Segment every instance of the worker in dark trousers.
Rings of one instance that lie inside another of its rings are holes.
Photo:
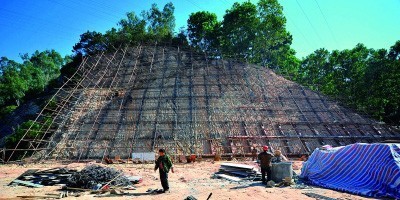
[[[173,174],[174,172],[173,166],[169,156],[165,154],[165,150],[163,149],[159,149],[159,156],[155,163],[155,167],[154,170],[155,172],[158,168],[159,170],[160,178],[164,193],[169,191],[168,174],[170,169],[171,170]]]
[[[261,152],[258,156],[258,161],[260,165],[261,169],[262,176],[262,180],[263,184],[265,184],[269,181],[271,180],[271,160],[274,155],[272,153],[268,152],[268,146],[263,146],[263,152]],[[267,172],[267,180],[265,180],[265,176]]]

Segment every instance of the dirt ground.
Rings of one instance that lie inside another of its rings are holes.
[[[143,177],[143,182],[139,184],[135,185],[136,190],[127,190],[128,194],[124,196],[114,197],[95,197],[95,194],[83,193],[78,197],[74,197],[70,196],[62,199],[95,199],[99,198],[104,199],[151,199],[155,200],[162,199],[182,200],[191,195],[199,200],[205,200],[211,192],[212,194],[210,200],[241,199],[272,199],[276,200],[299,199],[317,199],[306,196],[304,193],[313,193],[336,199],[368,199],[362,197],[327,189],[310,186],[306,189],[296,189],[291,187],[273,188],[267,188],[259,182],[253,182],[247,181],[239,183],[229,181],[222,179],[216,179],[212,178],[213,173],[219,170],[221,162],[204,161],[195,163],[181,164],[175,164],[175,173],[169,173],[170,193],[158,194],[149,194],[145,192],[150,188],[153,189],[162,188],[157,173],[153,171],[153,165],[147,164],[119,164],[107,165],[107,167],[113,167],[124,171],[126,175],[139,175]],[[29,164],[24,166],[12,165],[0,165],[0,199],[22,199],[17,196],[42,196],[48,194],[55,194],[60,193],[61,186],[47,186],[40,188],[32,188],[21,186],[7,187],[10,182],[28,169],[47,169],[57,167],[65,167],[73,169],[81,169],[88,165],[94,163],[72,163],[67,165],[57,164]],[[294,168],[296,173],[300,173],[301,161],[295,161]],[[256,165],[248,161],[246,162],[236,162],[238,163]]]

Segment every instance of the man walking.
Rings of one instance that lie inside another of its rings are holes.
[[[271,160],[273,156],[273,154],[269,152],[268,151],[268,146],[263,146],[263,152],[262,152],[258,155],[258,159],[261,169],[262,176],[262,180],[263,184],[265,184],[269,181],[271,180]],[[267,172],[267,180],[265,180],[265,176]]]
[[[173,174],[174,172],[174,171],[171,160],[169,156],[165,154],[165,150],[163,149],[159,149],[159,156],[155,163],[155,167],[154,170],[155,172],[158,168],[159,170],[161,183],[163,188],[163,192],[165,193],[165,192],[169,191],[168,176],[168,175],[170,168]]]

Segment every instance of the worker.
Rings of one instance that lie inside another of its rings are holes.
[[[253,146],[251,151],[252,155],[252,161],[255,161],[257,158],[257,149],[254,147]]]
[[[258,161],[260,165],[261,169],[262,177],[262,183],[265,184],[269,181],[271,180],[271,160],[273,156],[273,154],[269,152],[268,151],[268,146],[263,146],[263,152],[261,152],[258,156]],[[265,180],[265,176],[267,172],[267,180]]]
[[[155,167],[154,170],[156,173],[157,169],[159,169],[160,179],[163,189],[163,193],[167,192],[169,191],[168,174],[170,169],[172,173],[174,173],[174,169],[170,157],[167,155],[166,154],[164,149],[159,149],[159,156],[155,163]]]
[[[282,154],[280,150],[277,150],[274,152],[274,156],[271,160],[272,163],[278,163],[284,161],[288,161],[288,159],[284,156]]]

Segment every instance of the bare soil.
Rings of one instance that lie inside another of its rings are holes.
[[[230,199],[272,199],[276,200],[299,199],[317,199],[306,196],[304,193],[313,193],[337,199],[368,199],[363,197],[358,196],[327,189],[311,186],[306,189],[296,189],[292,187],[281,187],[267,188],[259,182],[253,182],[247,181],[240,183],[232,182],[225,180],[212,178],[214,172],[217,172],[222,162],[203,161],[194,163],[182,164],[175,164],[175,173],[169,173],[170,192],[162,194],[150,194],[145,192],[150,188],[153,189],[161,188],[158,172],[154,172],[153,165],[147,164],[119,164],[107,165],[107,167],[113,167],[124,171],[126,175],[139,175],[143,177],[143,182],[135,185],[136,190],[124,190],[130,193],[124,196],[102,197],[96,197],[88,192],[81,193],[81,196],[77,197],[70,196],[63,199],[94,199],[98,198],[105,199],[151,199],[155,200],[164,199],[174,199],[172,200],[184,199],[188,196],[191,195],[199,200],[205,200],[211,192],[212,194],[211,199],[219,200]],[[0,199],[22,199],[17,196],[43,196],[47,194],[59,194],[61,186],[47,186],[40,188],[31,188],[23,186],[7,186],[10,182],[29,169],[46,169],[58,167],[65,167],[75,169],[81,169],[88,165],[94,163],[73,163],[66,165],[60,163],[52,164],[29,164],[24,166],[20,166],[11,164],[5,165],[0,165]],[[294,172],[300,173],[301,161],[294,161]],[[255,165],[248,161],[239,163]]]

